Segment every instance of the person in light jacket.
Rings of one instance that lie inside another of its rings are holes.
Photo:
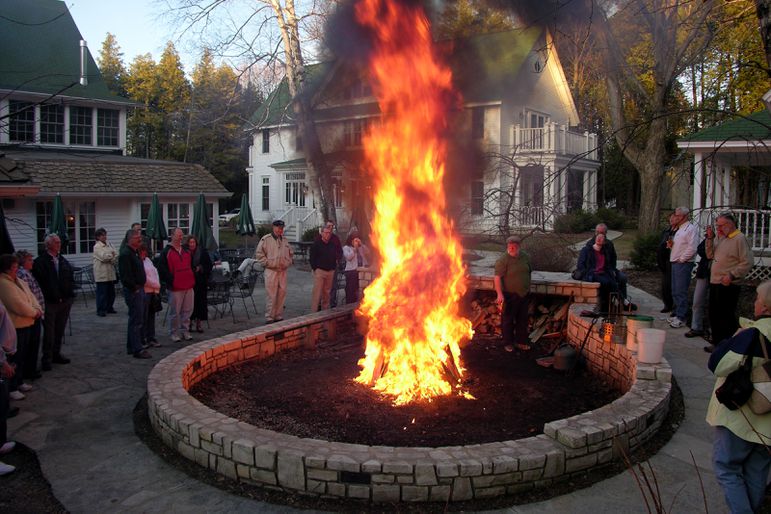
[[[346,263],[344,271],[345,275],[345,280],[346,304],[358,302],[359,283],[358,268],[369,266],[369,250],[362,242],[357,233],[352,233],[347,239],[346,244],[343,248],[343,255]]]
[[[282,320],[286,294],[287,276],[287,269],[293,264],[293,252],[288,242],[283,236],[285,222],[280,219],[273,222],[272,232],[262,237],[256,249],[255,260],[265,268],[264,276],[266,295],[266,304],[265,315],[267,324]]]
[[[762,365],[765,360],[761,346],[762,341],[766,344],[769,353],[768,341],[771,337],[771,281],[765,281],[756,288],[757,295],[754,306],[755,321],[742,318],[739,323],[742,329],[731,337],[722,341],[711,354],[708,365],[716,378],[706,417],[708,424],[714,427],[713,466],[717,480],[722,487],[727,505],[732,513],[758,513],[764,499],[771,460],[769,449],[771,442],[771,413],[755,415],[747,404],[735,410],[730,410],[716,399],[715,392],[724,382],[729,374],[739,368],[745,357],[751,357],[753,368]]]
[[[94,280],[96,284],[96,307],[98,316],[103,317],[108,313],[115,313],[114,305],[115,297],[115,288],[114,283],[116,279],[115,267],[118,258],[118,254],[114,247],[107,240],[107,232],[104,228],[100,228],[95,231],[96,242],[93,249],[93,266]]]
[[[147,246],[143,244],[139,247],[139,256],[142,261],[145,272],[146,280],[144,288],[146,299],[146,305],[143,332],[143,346],[148,347],[160,347],[161,345],[157,340],[155,332],[155,325],[156,311],[154,308],[155,302],[161,302],[159,297],[161,288],[158,270],[149,257],[149,251]]]

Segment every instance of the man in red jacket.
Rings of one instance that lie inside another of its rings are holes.
[[[195,279],[192,268],[192,255],[182,246],[183,232],[179,227],[172,231],[171,244],[165,247],[161,254],[159,271],[161,280],[166,286],[169,299],[169,334],[173,342],[179,342],[183,339],[189,341],[193,339],[189,332],[189,321],[193,310],[194,296],[193,288],[195,283]]]

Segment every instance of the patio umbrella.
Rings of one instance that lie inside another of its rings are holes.
[[[154,193],[148,214],[146,232],[147,237],[154,242],[158,242],[162,245],[164,241],[168,238],[168,234],[165,224],[161,207],[157,193]]]
[[[8,231],[6,223],[4,211],[0,204],[0,254],[10,254],[15,252],[15,250]]]
[[[247,195],[243,193],[242,197],[239,215],[239,221],[236,228],[237,233],[244,236],[244,246],[246,247],[246,236],[252,236],[256,233],[256,229],[248,200]]]
[[[195,236],[200,245],[211,251],[217,250],[218,245],[213,236],[212,229],[209,223],[206,208],[205,196],[201,192],[194,206],[191,231],[191,235]]]
[[[61,241],[63,248],[66,248],[68,240],[66,219],[63,205],[60,194],[59,196],[58,193],[54,200],[49,228],[49,234],[57,234]]]

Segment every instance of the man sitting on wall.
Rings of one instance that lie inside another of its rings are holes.
[[[578,259],[577,268],[583,281],[600,283],[600,303],[599,307],[601,312],[607,312],[609,308],[609,297],[611,293],[617,293],[619,289],[615,257],[615,252],[611,253],[605,234],[599,233],[594,238],[594,244],[588,244],[582,248]]]
[[[610,268],[615,270],[615,277],[618,287],[618,291],[623,302],[624,310],[632,311],[637,310],[637,306],[629,300],[627,289],[628,280],[626,275],[621,271],[617,269],[617,256],[613,241],[607,237],[608,228],[605,223],[599,223],[595,229],[595,236],[587,242],[587,246],[593,246],[596,242],[597,235],[602,234],[605,238],[605,244],[606,250],[609,257]]]

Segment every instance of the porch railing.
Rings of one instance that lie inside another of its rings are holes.
[[[597,135],[586,131],[580,132],[572,130],[565,124],[550,122],[543,127],[535,128],[526,128],[515,123],[511,128],[510,138],[517,152],[531,153],[535,152],[554,153],[561,155],[581,156],[586,159],[599,160],[597,151],[598,141]]]
[[[306,230],[317,227],[321,226],[323,223],[322,215],[318,209],[313,209],[309,212],[299,221],[297,238],[300,239]]]
[[[744,209],[740,208],[722,207],[703,209],[697,212],[695,218],[699,225],[703,227],[710,223],[714,223],[715,219],[722,213],[726,212],[730,212],[736,217],[737,225],[750,243],[754,252],[762,252],[767,253],[771,252],[771,210]]]

